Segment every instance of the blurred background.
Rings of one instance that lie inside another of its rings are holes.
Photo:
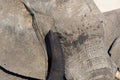
[[[94,0],[96,4],[101,11],[102,12],[110,11],[116,9],[120,8],[120,0]]]

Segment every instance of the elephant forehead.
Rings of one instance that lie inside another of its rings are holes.
[[[97,32],[98,32],[101,31],[102,32],[100,29],[102,29],[102,21],[100,20],[103,20],[99,17],[98,17],[100,14],[99,9],[98,11],[97,7],[93,7],[90,5],[94,3],[87,4],[89,3],[89,2],[82,0],[70,0],[61,4],[57,5],[58,6],[54,8],[53,11],[52,11],[48,14],[52,17],[53,17],[56,29],[60,32],[62,33],[65,32],[68,34],[74,34],[72,35],[77,37],[76,38],[80,35],[78,34],[86,33],[91,34],[91,32],[98,34],[100,33],[96,33]],[[98,28],[100,28],[99,30],[99,31],[98,31],[97,27]],[[95,32],[95,30],[97,31]]]

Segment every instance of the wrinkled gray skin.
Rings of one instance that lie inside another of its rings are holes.
[[[116,63],[117,67],[119,67],[120,69],[120,57],[119,59],[120,55],[119,57],[120,53],[120,9],[116,9],[118,10],[115,10],[107,12],[104,13],[104,17],[106,18],[107,22],[106,26],[107,25],[104,29],[105,31],[105,42],[108,49],[111,45],[111,49],[110,47],[109,52],[113,61]]]
[[[115,10],[103,13],[105,20],[106,18],[105,23],[106,21],[104,28],[104,33],[105,37],[104,40],[105,38],[105,43],[107,47],[108,50],[110,46],[110,45],[115,42],[115,38],[117,40],[120,36],[120,9],[116,9],[118,10]]]
[[[106,45],[105,47],[104,40],[104,31],[103,27],[105,26],[105,23],[102,15],[95,5],[92,0],[22,0],[22,1],[26,6],[33,17],[33,26],[35,29],[39,38],[40,35],[44,39],[45,36],[50,29],[51,29],[60,33],[61,39],[61,44],[64,52],[65,58],[65,75],[68,80],[113,80],[114,77],[112,76],[115,74],[115,70],[116,70],[111,60],[108,55]]]

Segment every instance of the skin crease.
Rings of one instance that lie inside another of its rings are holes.
[[[47,49],[52,48],[49,50],[47,50],[48,56],[48,64],[49,64],[48,66],[49,70],[48,68],[48,73],[46,79],[47,80],[64,80],[65,79],[64,76],[65,72],[64,71],[64,59],[62,50],[60,45],[59,38],[57,34],[58,33],[55,33],[51,31],[48,32],[48,33],[43,31],[44,35],[40,34],[44,37],[41,38],[45,39],[44,38],[45,34],[48,34],[46,36],[46,44],[48,48]],[[33,11],[35,10],[32,10],[30,5],[28,4],[27,3],[25,0],[22,0],[28,10],[32,15],[34,19],[38,18],[38,17],[41,18],[38,14],[38,16],[37,18],[37,14]],[[34,23],[35,25],[35,29],[37,25],[38,27],[39,25],[40,24]],[[51,4],[52,2],[53,1],[55,0],[51,0]],[[47,2],[47,1],[48,0],[44,1]],[[48,45],[49,43],[49,47],[48,46]],[[36,21],[37,23],[37,20]]]
[[[102,20],[99,16],[101,16],[101,14],[95,5],[89,0],[61,0],[63,1],[57,0],[48,0],[48,2],[44,3],[42,0],[39,5],[39,9],[35,7],[34,3],[30,3],[31,6],[30,6],[25,3],[28,8],[32,11],[35,17],[37,26],[40,27],[41,33],[43,32],[44,33],[41,29],[44,28],[44,30],[46,26],[42,25],[42,27],[38,21],[40,21],[45,18],[41,18],[40,15],[43,14],[47,16],[50,16],[53,20],[53,25],[51,26],[55,26],[55,31],[59,32],[62,36],[62,38],[60,39],[64,54],[65,54],[65,72],[67,80],[112,80],[113,76],[112,77],[113,71],[110,66],[112,66],[111,61],[110,63],[109,57],[105,48],[103,40],[104,36],[104,29],[103,31],[104,24]],[[62,64],[59,59],[62,59],[62,56],[61,58],[57,56],[59,54],[53,54],[51,59],[52,61],[50,71],[47,79],[50,80],[62,80],[63,78],[63,73],[64,71],[59,69],[64,69],[64,68],[59,68]],[[52,47],[51,52],[54,53],[59,53],[59,46],[55,47],[58,40],[57,41],[55,37],[55,42],[54,40],[53,33],[50,38],[51,39]],[[46,24],[47,22],[48,21],[43,21],[43,24]],[[58,68],[58,71],[56,74],[56,68]],[[109,77],[105,77],[106,73]],[[58,72],[59,72],[60,73],[58,77]],[[59,67],[58,64],[58,62],[59,63]],[[55,50],[53,49],[56,48]]]

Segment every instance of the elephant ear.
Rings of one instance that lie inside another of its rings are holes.
[[[7,79],[13,80],[17,80],[19,79],[15,79],[9,78],[9,76],[10,75],[17,76],[19,77],[22,76],[21,78],[25,77],[26,78],[30,77],[34,78],[43,79],[44,80],[46,75],[47,67],[47,60],[46,53],[44,49],[44,43],[42,41],[42,37],[41,39],[41,43],[39,42],[34,30],[32,26],[32,18],[28,11],[26,10],[24,5],[19,1],[21,0],[2,0],[0,3],[1,10],[2,12],[0,15],[0,79],[5,80],[9,80]],[[4,77],[5,74],[3,73],[2,75],[2,72],[8,73],[8,76]],[[42,42],[43,44],[41,44]]]

